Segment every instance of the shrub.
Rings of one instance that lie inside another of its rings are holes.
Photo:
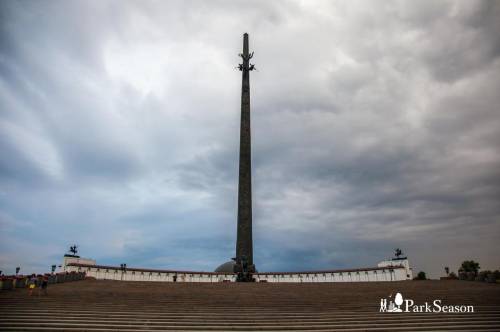
[[[488,276],[493,273],[492,272],[488,270],[486,270],[478,273],[475,279],[477,281],[484,282],[488,280]]]

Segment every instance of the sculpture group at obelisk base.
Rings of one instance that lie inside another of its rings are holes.
[[[237,231],[236,253],[234,271],[237,275],[237,281],[253,281],[252,275],[256,270],[253,261],[252,226],[252,194],[251,171],[251,147],[250,92],[250,83],[249,79],[250,73],[254,68],[254,64],[250,64],[250,60],[253,56],[253,52],[249,54],[249,48],[248,33],[243,34],[243,51],[240,55],[243,61],[238,67],[242,74],[241,113],[240,140],[239,167],[238,204]]]

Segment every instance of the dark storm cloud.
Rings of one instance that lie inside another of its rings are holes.
[[[17,264],[39,270],[59,260],[67,244],[80,243],[83,255],[110,263],[185,269],[211,269],[233,256],[237,189],[240,77],[236,67],[242,32],[249,32],[258,71],[252,73],[252,113],[255,235],[256,261],[260,270],[295,270],[368,266],[390,255],[395,246],[406,250],[416,268],[438,276],[443,266],[456,267],[464,258],[478,259],[485,268],[498,268],[499,207],[500,187],[500,118],[498,113],[500,82],[498,3],[490,1],[350,2],[187,1],[151,2],[1,2],[0,73],[0,190],[2,242],[1,265],[6,272]]]

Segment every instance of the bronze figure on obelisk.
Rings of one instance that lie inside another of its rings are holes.
[[[241,117],[240,138],[239,171],[238,202],[237,236],[235,264],[235,271],[238,275],[238,281],[252,281],[252,275],[255,271],[255,266],[253,262],[252,227],[252,194],[251,171],[251,154],[250,97],[250,83],[249,81],[250,71],[254,70],[254,65],[249,62],[253,56],[253,52],[249,53],[248,33],[243,34],[243,51],[240,55],[243,61],[239,66],[239,70],[242,71]]]

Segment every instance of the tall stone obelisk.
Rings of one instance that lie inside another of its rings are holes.
[[[253,261],[252,226],[252,194],[251,171],[251,154],[250,97],[250,84],[249,80],[250,72],[254,69],[254,65],[249,62],[253,56],[253,52],[249,54],[249,48],[248,33],[243,34],[243,51],[240,55],[244,62],[238,66],[242,73],[241,115],[240,138],[239,171],[238,202],[237,236],[236,251],[236,259],[235,272],[238,273],[238,281],[251,281],[251,273],[255,273],[255,267]]]

